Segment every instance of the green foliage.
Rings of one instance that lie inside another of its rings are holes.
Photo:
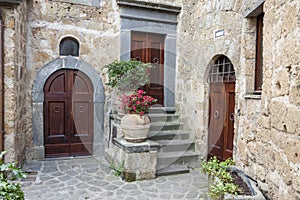
[[[231,166],[235,164],[235,163],[232,159],[228,159],[222,162],[220,162],[215,156],[208,161],[202,160],[201,163],[201,170],[202,172],[212,176],[213,177],[213,182],[210,186],[210,195],[212,198],[216,198],[222,196],[226,194],[232,194],[236,195],[238,187],[233,182],[231,175],[228,171],[228,170]]]
[[[124,176],[123,175],[124,169],[124,160],[121,165],[116,166],[114,162],[110,163],[109,168],[109,169],[114,170],[114,175],[120,177]]]
[[[116,87],[122,89],[136,89],[139,87],[149,83],[150,79],[147,71],[151,66],[150,64],[146,64],[142,62],[134,60],[129,60],[131,61],[115,61],[104,67],[107,68],[108,82],[105,84],[114,88]]]
[[[9,181],[8,182],[8,177],[13,180],[26,177],[26,175],[21,169],[16,166],[16,163],[5,163],[3,162],[3,158],[6,152],[1,152],[0,157],[0,199],[13,200],[23,200],[24,198],[24,194],[19,183],[13,183]]]

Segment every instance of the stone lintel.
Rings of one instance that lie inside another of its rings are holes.
[[[266,0],[263,0],[261,1],[249,12],[245,15],[245,19],[246,18],[256,17],[262,13],[263,13],[263,5],[265,1]]]
[[[0,0],[0,5],[19,5],[22,1],[23,0]]]
[[[150,140],[147,140],[143,142],[139,143],[132,143],[127,141],[123,138],[114,138],[113,140],[115,141],[115,145],[126,152],[127,153],[140,153],[144,152],[157,151],[160,147],[161,146],[157,143]]]
[[[146,9],[159,10],[167,12],[171,12],[174,13],[179,14],[181,10],[181,7],[176,6],[168,5],[161,3],[153,3],[144,1],[128,0],[117,0],[118,5],[122,6],[135,7]]]

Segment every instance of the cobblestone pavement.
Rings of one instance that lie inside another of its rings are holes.
[[[103,158],[98,159],[92,157],[61,159],[42,161],[32,161],[25,164],[23,168],[26,171],[34,171],[38,172],[34,181],[34,175],[29,175],[28,178],[33,180],[21,180],[22,188],[25,194],[25,199],[32,200],[70,200],[93,199],[97,200],[104,199],[112,200],[117,199],[133,200],[136,199],[140,200],[155,199],[206,199],[207,187],[207,177],[199,172],[199,169],[192,170],[187,174],[174,175],[158,177],[153,180],[149,180],[137,181],[128,183],[115,176],[113,170],[109,169],[109,163]]]

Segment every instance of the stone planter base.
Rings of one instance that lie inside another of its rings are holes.
[[[235,167],[232,167],[231,170],[237,172],[239,176],[243,179],[246,184],[247,182],[248,187],[249,187],[252,194],[251,196],[243,195],[235,195],[237,196],[231,195],[225,195],[224,200],[265,200],[265,198],[261,192],[257,187],[255,183],[250,179],[248,178],[244,172]]]
[[[125,181],[129,182],[137,180],[141,180],[154,179],[156,176],[157,154],[157,150],[160,148],[159,144],[152,141],[147,140],[144,142],[138,143],[134,143],[128,142],[123,138],[115,138],[114,141],[115,145],[114,149],[106,152],[106,156],[109,161],[113,162],[117,165],[123,163],[124,167],[123,174]]]

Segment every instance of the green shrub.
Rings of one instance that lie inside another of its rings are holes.
[[[215,156],[208,161],[204,160],[201,161],[201,171],[206,174],[211,175],[209,176],[213,177],[213,181],[211,185],[210,184],[210,189],[209,193],[212,198],[217,198],[226,194],[232,194],[236,195],[238,187],[233,183],[233,179],[228,169],[236,163],[231,159],[228,159],[224,161],[220,162]]]
[[[150,79],[147,70],[152,67],[151,66],[150,64],[146,64],[142,62],[134,60],[129,60],[131,61],[115,61],[104,67],[107,68],[108,82],[105,84],[114,88],[116,87],[122,89],[136,89],[139,87],[149,83]]]
[[[3,158],[6,152],[1,152],[0,157],[0,199],[13,200],[23,200],[24,198],[24,194],[19,183],[13,183],[7,179],[15,180],[20,178],[24,178],[27,176],[26,175],[21,169],[16,166],[16,163],[5,163],[3,162]]]

